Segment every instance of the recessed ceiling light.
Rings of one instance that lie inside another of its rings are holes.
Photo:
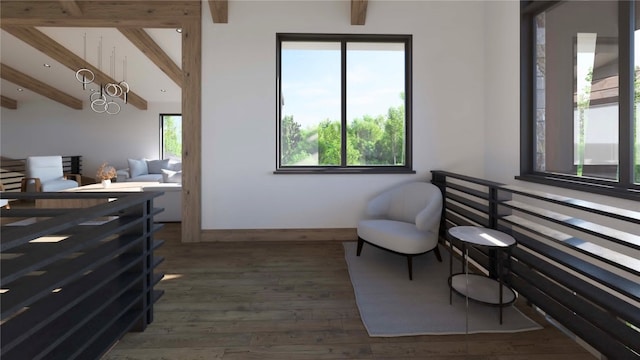
[[[47,68],[51,68],[51,65],[47,63],[43,64],[43,66]]]
[[[182,28],[178,28],[177,27],[176,32],[181,33],[182,33]]]
[[[17,88],[17,91],[21,92],[25,90],[22,88]]]
[[[160,91],[164,93],[168,91],[165,89],[160,89]]]

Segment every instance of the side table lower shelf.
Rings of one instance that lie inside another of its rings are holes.
[[[470,273],[467,281],[467,274],[463,273],[457,273],[450,276],[448,280],[450,288],[457,293],[463,296],[468,296],[469,299],[486,304],[498,306],[506,306],[511,304],[517,299],[515,292],[509,287],[496,280],[483,275]],[[502,301],[500,301],[500,288],[503,288]],[[468,280],[468,289],[467,287]]]

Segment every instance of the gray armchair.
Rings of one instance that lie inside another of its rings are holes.
[[[26,177],[21,180],[21,191],[40,192],[53,192],[71,188],[78,187],[81,183],[81,176],[77,174],[63,174],[62,156],[33,156],[26,159]]]
[[[370,200],[366,212],[368,219],[362,220],[357,225],[358,242],[357,249],[357,256],[361,255],[362,247],[365,242],[388,251],[406,256],[408,264],[409,277],[412,281],[412,256],[420,255],[433,250],[439,262],[443,261],[437,245],[442,209],[442,195],[438,187],[430,183],[424,182],[411,182],[387,190]]]

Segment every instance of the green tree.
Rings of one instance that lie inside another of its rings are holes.
[[[385,158],[387,164],[396,165],[400,164],[404,162],[405,142],[405,115],[404,106],[402,106],[389,108],[387,120],[384,126],[384,137],[382,143],[385,149]]]
[[[337,121],[331,121],[327,119],[321,122],[318,127],[318,164],[326,166],[337,166],[341,164],[341,124]],[[347,164],[358,164],[360,153],[356,148],[353,140],[348,137],[347,140]]]
[[[321,122],[318,126],[318,165],[341,165],[341,134],[340,123],[335,121],[333,122],[327,119]]]
[[[358,164],[380,164],[379,159],[378,152],[376,148],[377,143],[379,142],[383,135],[383,129],[381,125],[385,120],[383,116],[379,116],[375,118],[366,114],[362,119],[357,118],[352,121],[348,129],[348,138],[352,140],[354,148],[360,153],[360,157],[358,160]]]
[[[173,116],[164,117],[163,126],[163,145],[164,157],[181,158],[182,154],[182,146],[181,139],[178,135],[178,130],[175,122]]]
[[[306,157],[310,154],[303,148],[303,135],[301,131],[301,127],[299,123],[295,122],[292,115],[286,115],[281,122],[281,161],[283,165],[293,165]]]

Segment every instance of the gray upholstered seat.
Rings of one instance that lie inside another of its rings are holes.
[[[71,188],[78,187],[81,181],[79,175],[64,174],[63,169],[62,156],[32,156],[26,158],[26,176],[22,181],[21,187],[22,191],[34,191],[53,192]],[[70,180],[66,178],[73,176],[76,180]]]
[[[430,183],[424,182],[413,182],[403,184],[383,192],[368,202],[366,213],[368,218],[360,221],[357,226],[358,240],[358,246],[357,255],[360,255],[365,242],[389,251],[401,254],[407,257],[409,273],[409,278],[412,279],[412,257],[433,250],[438,260],[442,261],[437,245],[442,209],[442,195],[438,187]]]

